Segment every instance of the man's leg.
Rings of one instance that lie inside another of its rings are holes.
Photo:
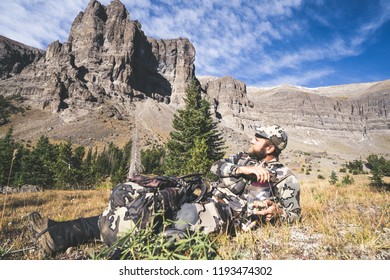
[[[174,223],[173,228],[184,232],[188,231],[193,232],[197,231],[201,231],[207,234],[215,232],[223,232],[228,230],[232,218],[232,214],[230,208],[226,205],[225,205],[212,200],[202,203],[192,203],[184,204],[178,212]]]
[[[86,218],[81,218],[73,220],[61,222],[57,222],[49,219],[42,218],[40,214],[36,212],[34,212],[29,215],[29,226],[30,230],[41,253],[51,256],[58,252],[62,252],[70,247],[80,245],[96,239],[100,239],[100,233],[98,223],[99,216],[95,216]]]

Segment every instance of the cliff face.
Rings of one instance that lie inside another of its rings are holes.
[[[280,124],[290,132],[290,147],[297,149],[320,151],[332,149],[341,153],[387,153],[390,141],[390,80],[365,85],[346,85],[340,86],[339,90],[335,87],[337,94],[326,94],[325,90],[310,89],[285,85],[269,89],[251,89],[248,94],[241,87],[232,87],[228,95],[233,99],[227,104],[236,104],[236,109],[232,106],[228,107],[215,106],[224,126],[231,129],[231,141],[236,144],[246,140],[241,135],[252,136],[254,126],[261,125]],[[354,89],[356,86],[362,90]]]
[[[172,98],[176,103],[180,103],[186,85],[190,79],[194,77],[194,63],[195,51],[193,46],[188,39],[166,40],[156,40],[145,36],[138,22],[130,20],[128,11],[120,1],[113,1],[106,7],[92,0],[84,12],[80,12],[73,22],[67,42],[63,43],[56,41],[49,45],[45,53],[34,61],[17,76],[0,81],[2,95],[13,95],[18,94],[28,98],[32,106],[57,112],[69,108],[93,108],[105,103],[111,103],[121,111],[126,110],[131,102],[149,97],[161,102],[170,103]]]
[[[225,77],[221,78],[199,78],[202,88],[206,94],[206,96],[210,101],[215,113],[216,118],[220,119],[233,116],[238,116],[242,113],[246,112],[250,107],[253,107],[253,104],[248,98],[246,90],[246,85],[242,82],[235,79],[231,77]]]
[[[18,74],[28,65],[38,60],[42,56],[44,52],[41,50],[24,45],[18,42],[12,40],[0,35],[0,79],[4,79],[9,78],[16,74]]]
[[[159,74],[168,82],[165,86],[171,94],[171,104],[176,106],[182,104],[186,89],[188,84],[195,75],[194,65],[195,55],[195,49],[188,39],[159,40],[151,38],[147,38],[151,45],[152,51],[155,58],[154,63],[156,63],[151,66],[156,68]]]
[[[345,85],[338,91],[339,95],[328,95],[320,93],[315,90],[285,85],[269,89],[252,89],[247,93],[245,84],[230,77],[220,78],[204,77],[199,79],[213,106],[217,118],[225,120],[230,117],[232,121],[231,126],[243,130],[247,127],[253,128],[249,123],[278,123],[290,126],[327,130],[352,131],[359,131],[364,133],[368,130],[385,130],[390,128],[389,106],[390,100],[390,80],[377,83],[373,83],[357,95],[353,94],[344,95],[340,93],[349,91],[349,87]]]
[[[282,86],[271,90],[254,92],[250,94],[256,107],[261,108],[257,113],[263,115],[266,121],[275,120],[290,125],[327,130],[352,131],[359,131],[363,134],[368,130],[385,130],[390,128],[390,119],[388,113],[390,105],[390,87],[380,86],[381,85],[389,84],[388,80],[380,83],[374,83],[359,95],[339,96],[325,96],[309,89],[290,87],[292,86]],[[277,114],[271,114],[276,108]]]

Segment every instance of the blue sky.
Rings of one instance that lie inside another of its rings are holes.
[[[182,37],[189,38],[196,48],[196,75],[225,76],[231,76],[244,82],[249,86],[272,86],[287,84],[309,87],[314,87],[385,80],[390,78],[390,0],[209,0],[188,1],[172,0],[122,0],[130,14],[130,19],[139,21],[145,34],[151,37],[166,39]],[[0,0],[0,34],[28,45],[45,49],[47,45],[56,40],[63,42],[67,40],[71,23],[80,11],[85,9],[90,0]],[[107,5],[110,0],[101,0],[102,5]]]

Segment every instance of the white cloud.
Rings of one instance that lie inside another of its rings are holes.
[[[283,75],[281,75],[275,78],[262,81],[259,82],[258,85],[269,87],[286,84],[291,85],[300,85],[309,84],[313,82],[314,81],[321,79],[334,73],[335,71],[331,69],[322,69],[320,70],[312,70],[305,72],[301,73],[301,72],[293,74]]]
[[[53,41],[58,40],[63,41],[67,39],[70,25],[79,11],[83,10],[88,2],[88,0],[77,1],[75,0],[63,0],[60,2],[53,0],[40,1],[36,0],[25,1],[21,0],[4,0],[0,2],[0,23],[2,35],[34,47],[42,48],[46,48],[47,44]]]
[[[357,30],[357,35],[352,38],[351,41],[351,45],[355,46],[359,46],[367,42],[373,35],[377,30],[381,28],[384,24],[390,20],[390,7],[389,3],[384,1],[380,1],[380,7],[379,12],[372,20],[365,23]]]
[[[301,6],[302,2],[301,0],[263,0],[256,2],[259,4],[254,7],[257,12],[261,15],[265,17],[272,16],[291,16],[293,12],[292,10]]]
[[[131,6],[144,9],[148,9],[152,4],[150,0],[122,0],[122,2],[125,6],[129,5],[133,5]],[[104,4],[107,4],[106,0],[105,3]],[[103,1],[101,2],[103,5]]]

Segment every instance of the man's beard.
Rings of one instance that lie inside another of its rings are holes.
[[[248,153],[251,158],[254,158],[260,160],[266,159],[264,158],[268,155],[266,155],[265,147],[262,147],[260,151],[256,152],[254,152],[252,147],[250,147],[248,151]]]

